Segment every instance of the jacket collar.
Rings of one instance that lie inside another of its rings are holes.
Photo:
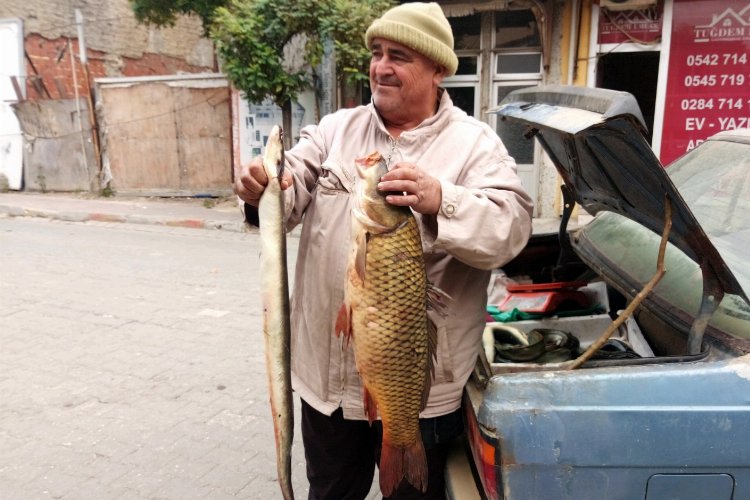
[[[453,104],[447,91],[443,87],[439,88],[440,98],[438,108],[436,113],[426,119],[415,128],[401,133],[399,141],[403,138],[409,138],[432,134],[436,128],[441,129],[446,125],[450,117]],[[390,135],[385,126],[382,118],[374,106],[372,100],[367,106],[374,119],[377,126],[380,131],[390,138]]]

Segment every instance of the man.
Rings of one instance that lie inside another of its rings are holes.
[[[370,105],[340,110],[302,130],[299,143],[285,154],[289,173],[282,183],[286,196],[289,229],[303,222],[292,299],[292,364],[294,389],[302,399],[302,429],[311,499],[363,499],[370,489],[380,445],[379,426],[369,427],[363,410],[362,391],[351,347],[334,333],[335,317],[343,301],[351,209],[356,174],[354,160],[377,150],[389,159],[389,172],[381,178],[380,190],[404,193],[386,198],[391,204],[411,207],[421,223],[424,253],[429,281],[452,297],[446,317],[432,316],[438,328],[437,363],[427,406],[420,416],[420,425],[428,459],[428,490],[423,494],[404,481],[391,498],[444,498],[443,472],[446,443],[462,433],[460,408],[462,389],[474,366],[485,321],[486,291],[491,269],[510,261],[525,245],[530,234],[532,202],[521,186],[513,160],[492,129],[454,107],[447,92],[439,87],[444,77],[455,74],[458,64],[450,25],[437,3],[408,3],[392,8],[370,26],[365,37],[372,56],[369,73],[372,98]],[[259,158],[242,168],[235,184],[236,194],[253,208],[267,183]]]

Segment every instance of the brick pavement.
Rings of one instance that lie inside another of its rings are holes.
[[[268,405],[262,344],[259,336],[261,315],[257,298],[257,232],[245,230],[233,199],[96,198],[85,194],[0,193],[0,483],[0,500],[49,498],[76,499],[107,499],[278,498],[272,430]],[[293,479],[298,498],[307,496],[304,455],[297,429],[293,453]],[[535,232],[556,231],[557,219],[535,219]],[[290,237],[290,259],[297,252],[294,232]],[[376,484],[369,498],[378,497]]]
[[[257,272],[258,248],[256,234],[232,231],[201,231],[159,224],[77,223],[46,217],[12,217],[0,215],[0,459],[0,499],[166,499],[279,498],[263,356]],[[306,497],[305,462],[298,429],[293,450],[293,479],[298,498]],[[290,257],[297,251],[294,236],[290,240]]]

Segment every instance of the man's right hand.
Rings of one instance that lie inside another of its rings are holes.
[[[234,188],[235,193],[245,202],[257,208],[261,196],[268,182],[268,177],[263,166],[262,157],[258,156],[246,164],[241,166],[238,174],[235,179]],[[285,169],[281,184],[282,191],[286,189],[292,184],[292,176],[288,169]]]

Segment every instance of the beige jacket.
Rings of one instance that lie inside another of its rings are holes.
[[[438,327],[437,365],[428,403],[421,417],[438,416],[458,409],[463,387],[473,368],[481,343],[490,271],[506,263],[521,251],[530,236],[532,201],[523,189],[514,162],[493,130],[452,105],[447,92],[443,92],[438,112],[415,129],[401,134],[396,142],[390,137],[372,104],[339,111],[323,118],[318,125],[303,128],[299,143],[287,153],[286,160],[294,175],[294,186],[287,191],[288,230],[303,222],[292,297],[292,364],[294,388],[305,401],[322,413],[329,414],[341,406],[347,419],[364,419],[362,390],[351,347],[333,333],[336,316],[343,301],[352,197],[355,179],[354,159],[378,151],[396,161],[412,161],[441,181],[443,199],[439,215],[421,217],[428,280],[452,297],[447,317],[432,317]]]

